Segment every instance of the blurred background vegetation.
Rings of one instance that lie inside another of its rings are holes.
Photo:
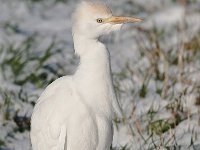
[[[152,0],[114,0],[108,2],[115,13],[139,16],[144,19],[143,23],[135,25],[128,25],[119,33],[114,33],[102,39],[107,45],[110,50],[112,62],[113,74],[115,89],[124,113],[124,118],[115,117],[114,121],[115,135],[113,143],[113,149],[122,150],[170,149],[174,150],[181,149],[199,149],[200,139],[200,25],[200,0],[160,0],[156,1]],[[30,118],[32,111],[37,99],[46,86],[59,77],[73,73],[79,61],[77,57],[73,55],[73,44],[71,34],[71,14],[78,0],[0,0],[0,84],[0,150],[25,150],[30,149],[29,131],[30,129]]]

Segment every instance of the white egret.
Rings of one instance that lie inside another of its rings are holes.
[[[31,120],[31,141],[33,150],[109,150],[111,145],[113,136],[112,123],[114,108],[119,109],[118,103],[114,92],[110,68],[109,52],[104,45],[98,39],[101,35],[110,33],[121,28],[122,24],[129,22],[137,22],[142,21],[137,18],[117,16],[112,16],[111,10],[104,4],[100,2],[83,1],[78,5],[73,17],[73,30],[72,28],[75,52],[80,58],[80,64],[74,75],[61,77],[49,85],[42,94],[38,100],[33,112]]]

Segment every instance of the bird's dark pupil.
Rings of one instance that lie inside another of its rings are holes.
[[[102,22],[102,19],[100,19],[96,20],[100,23]]]

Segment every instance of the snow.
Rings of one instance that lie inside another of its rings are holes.
[[[107,46],[110,51],[112,68],[114,79],[121,79],[115,81],[115,85],[119,86],[117,91],[124,91],[119,94],[120,101],[126,118],[134,117],[124,123],[114,124],[114,131],[113,147],[121,147],[126,145],[131,149],[147,149],[151,142],[145,144],[135,125],[138,124],[145,139],[149,138],[145,126],[150,122],[165,119],[169,119],[173,118],[173,113],[166,108],[169,104],[174,102],[174,99],[167,97],[162,97],[156,92],[163,87],[163,83],[159,81],[153,76],[146,76],[150,71],[152,60],[148,57],[155,48],[148,39],[147,32],[156,28],[158,32],[161,32],[161,36],[157,35],[161,47],[167,54],[172,48],[174,56],[178,54],[177,49],[180,45],[182,41],[189,41],[195,37],[200,30],[200,15],[199,11],[200,1],[198,0],[192,4],[185,6],[170,1],[162,0],[126,0],[122,1],[118,0],[107,1],[114,10],[112,11],[118,15],[134,15],[144,18],[143,22],[139,24],[124,26],[119,33],[114,33],[101,39]],[[29,1],[19,0],[0,0],[0,49],[3,47],[7,48],[10,43],[17,47],[28,37],[32,35],[36,36],[35,43],[32,49],[33,54],[39,57],[43,55],[43,50],[48,48],[52,41],[58,43],[53,50],[57,52],[58,49],[62,49],[61,55],[57,54],[48,60],[53,68],[58,69],[55,64],[59,63],[63,68],[64,72],[71,73],[75,70],[78,63],[78,59],[74,55],[73,45],[71,31],[71,16],[77,2],[78,1],[70,0],[65,3],[60,2],[56,3],[49,1],[44,1],[33,3]],[[0,139],[6,143],[5,147],[0,145],[0,149],[17,150],[27,150],[31,149],[29,135],[29,130],[23,132],[15,131],[17,125],[12,119],[17,111],[19,116],[31,116],[33,106],[31,103],[36,101],[36,100],[43,90],[43,88],[37,88],[33,85],[28,83],[23,86],[14,84],[15,76],[11,72],[11,70],[8,66],[5,71],[0,68]],[[200,144],[199,107],[195,105],[196,99],[200,91],[192,90],[194,86],[186,86],[178,82],[171,88],[169,87],[168,93],[174,93],[175,97],[179,98],[181,93],[184,89],[188,90],[181,103],[183,110],[188,116],[173,129],[168,132],[163,134],[165,140],[170,139],[174,132],[176,136],[178,145],[182,145],[183,149],[189,145],[193,137],[195,146]],[[196,60],[185,68],[187,72],[195,72],[189,74],[189,78],[198,85],[200,81],[199,62],[200,61]],[[23,79],[30,72],[34,73],[38,63],[33,61],[26,66],[24,74],[17,79]],[[138,93],[141,91],[141,87],[144,83],[147,84],[147,92],[145,97],[140,97]],[[170,66],[169,74],[176,77],[179,70],[176,66]],[[187,23],[188,28],[184,31],[184,35],[177,30],[184,21]],[[6,51],[0,54],[0,65],[5,58],[13,57]],[[25,100],[28,96],[28,102],[19,100],[18,95],[21,89],[29,95],[21,95]],[[152,120],[148,120],[148,113],[152,110],[157,112]],[[158,66],[161,73],[165,72],[163,59]],[[7,95],[11,100],[5,103],[6,95],[1,91],[6,91]],[[5,112],[10,111],[10,116],[5,120]],[[154,136],[158,144],[160,141],[159,136]],[[55,77],[49,73],[48,79],[50,80]],[[130,129],[130,123],[135,134],[134,136]],[[173,140],[168,146],[176,145]],[[45,72],[44,70],[39,70],[37,74]],[[144,32],[137,29],[142,28]],[[5,79],[3,74],[7,74]],[[132,112],[135,114],[131,117]],[[178,107],[178,104],[173,104]]]

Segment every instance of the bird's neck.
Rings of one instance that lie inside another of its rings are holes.
[[[75,74],[75,79],[78,85],[78,88],[84,89],[86,90],[81,90],[86,98],[88,102],[86,102],[92,106],[90,107],[98,107],[94,109],[98,109],[103,108],[106,110],[100,110],[103,111],[113,111],[111,110],[110,110],[112,106],[111,102],[114,97],[114,93],[110,71],[110,64],[109,53],[105,46],[102,43],[95,39],[87,39],[83,37],[74,37],[75,52],[79,54],[80,58],[80,64]],[[110,107],[106,109],[105,106],[108,107],[106,106]]]
[[[88,75],[91,79],[91,80],[95,78],[96,79],[103,77],[109,76],[110,78],[110,64],[109,53],[105,46],[100,42],[96,39],[88,39],[84,37],[80,36],[76,37],[74,37],[74,43],[75,53],[77,53],[80,57],[80,64],[76,73],[76,75],[82,74],[80,75],[83,77],[88,77]]]

